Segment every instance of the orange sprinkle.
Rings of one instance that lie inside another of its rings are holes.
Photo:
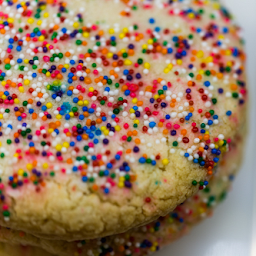
[[[70,52],[66,52],[65,55],[66,57],[70,57],[71,53],[70,55]]]
[[[137,138],[133,141],[135,141],[135,144],[140,144],[140,140],[141,139]]]
[[[92,189],[95,191],[99,190],[98,189],[98,185],[94,184],[93,183]]]
[[[66,162],[69,164],[72,164],[73,162],[71,158],[68,158]]]
[[[184,137],[187,133],[187,130],[186,129],[182,129],[181,132],[181,133]]]
[[[32,114],[32,119],[37,119],[37,114],[35,113]]]

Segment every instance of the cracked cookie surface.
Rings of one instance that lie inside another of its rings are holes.
[[[218,168],[218,174],[211,179],[208,187],[202,190],[179,206],[172,212],[166,216],[159,219],[151,223],[138,228],[135,228],[125,233],[97,239],[71,242],[55,240],[41,239],[30,234],[18,231],[6,229],[2,227],[0,230],[0,242],[2,242],[0,249],[5,253],[9,253],[8,256],[40,256],[43,248],[45,250],[42,255],[75,256],[104,256],[113,255],[124,256],[131,255],[142,256],[147,255],[162,248],[166,245],[178,239],[185,234],[199,222],[204,220],[208,217],[211,217],[217,205],[225,199],[240,165],[242,156],[244,137],[236,136],[236,144],[232,146],[232,150],[225,155]]]

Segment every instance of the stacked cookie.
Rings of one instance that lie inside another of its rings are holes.
[[[55,0],[21,2],[23,1],[0,1],[0,142],[1,205],[2,209],[0,238],[3,255],[106,255],[144,255],[155,251],[186,233],[193,225],[212,213],[213,207],[223,199],[236,172],[243,152],[243,142],[246,132],[246,85],[244,68],[245,56],[239,28],[234,24],[228,11],[216,1],[161,1],[75,0],[66,2]]]

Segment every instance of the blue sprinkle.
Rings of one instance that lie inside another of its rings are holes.
[[[212,160],[216,163],[219,161],[219,157],[218,159],[217,157]]]
[[[154,122],[150,122],[149,125],[150,129],[151,128],[155,127],[156,123]]]
[[[150,24],[154,24],[155,23],[155,19],[154,18],[150,18],[149,21]]]
[[[142,156],[139,160],[139,163],[143,163],[142,164],[146,162],[146,159],[143,157]]]
[[[208,87],[210,86],[210,82],[209,81],[205,81],[204,84],[207,88]]]
[[[226,114],[227,116],[231,116],[232,114],[232,112],[231,111],[227,111]]]
[[[87,182],[88,181],[88,177],[87,176],[83,176],[82,179],[83,182]]]
[[[105,194],[109,194],[110,190],[109,192],[109,188],[105,188],[104,191]]]

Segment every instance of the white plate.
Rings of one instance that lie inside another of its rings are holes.
[[[253,223],[253,219],[256,221],[256,195],[256,190],[253,190],[253,185],[256,180],[253,171],[256,167],[255,161],[256,157],[256,141],[255,137],[256,117],[256,0],[226,0],[226,5],[233,13],[244,31],[244,36],[246,40],[247,53],[248,57],[248,75],[250,87],[251,102],[250,103],[250,118],[251,122],[250,127],[250,132],[243,166],[233,185],[233,189],[224,203],[218,207],[213,217],[200,224],[190,232],[190,234],[160,251],[154,256],[250,256],[256,256],[256,222]],[[253,218],[253,205],[255,205],[255,213]]]

